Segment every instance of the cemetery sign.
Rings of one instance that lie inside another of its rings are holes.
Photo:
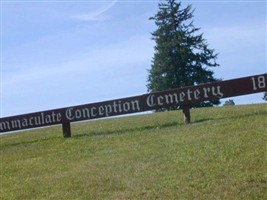
[[[61,124],[63,125],[63,131],[64,137],[70,137],[70,123],[73,122],[114,116],[133,113],[166,108],[173,106],[184,106],[184,113],[189,113],[189,110],[186,111],[188,105],[209,100],[212,100],[224,98],[249,94],[263,92],[267,91],[266,81],[267,79],[267,73],[253,76],[229,80],[217,82],[208,83],[200,85],[174,89],[125,98],[118,99],[107,101],[63,108],[38,112],[8,117],[0,118],[0,133],[40,127]]]

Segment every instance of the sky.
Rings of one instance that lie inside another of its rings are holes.
[[[151,33],[156,30],[155,23],[148,19],[156,14],[159,1],[152,0],[141,1],[118,0],[94,1],[87,0],[81,1],[46,1],[42,0],[36,1],[1,0],[1,78],[0,113],[1,117],[53,109],[139,95],[147,93],[147,78],[154,52],[154,42],[151,38]],[[201,28],[199,33],[204,33],[204,37],[215,52],[219,54],[217,61],[221,66],[213,69],[216,77],[225,80],[266,73],[266,1],[217,1],[207,0],[205,1],[182,1],[183,8],[190,3],[195,10],[194,15],[194,25]],[[230,98],[237,104],[263,103],[263,93]],[[222,103],[227,99],[222,99]]]

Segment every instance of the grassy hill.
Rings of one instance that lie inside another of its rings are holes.
[[[132,199],[267,199],[267,104],[259,105],[235,106],[212,108],[207,108],[191,110],[192,123],[188,125],[183,124],[183,117],[181,111],[168,112],[109,119],[81,123],[72,125],[72,137],[68,139],[62,138],[61,126],[40,129],[0,136],[1,142],[1,186],[0,199]]]

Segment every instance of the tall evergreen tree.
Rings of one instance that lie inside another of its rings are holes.
[[[195,28],[192,20],[194,11],[190,5],[184,8],[181,7],[181,2],[177,2],[174,0],[165,0],[159,3],[159,9],[155,16],[150,18],[150,20],[154,20],[157,28],[152,34],[152,38],[156,44],[154,48],[155,52],[153,57],[151,69],[149,71],[148,82],[147,87],[149,92],[161,91],[163,90],[187,86],[196,85],[204,83],[218,81],[213,75],[213,71],[209,70],[208,67],[215,67],[220,66],[216,63],[217,55],[214,50],[209,48],[207,41],[203,38],[203,34],[199,34],[198,32],[201,28]],[[215,104],[219,104],[218,100],[200,103],[193,106],[194,107],[211,106]]]

